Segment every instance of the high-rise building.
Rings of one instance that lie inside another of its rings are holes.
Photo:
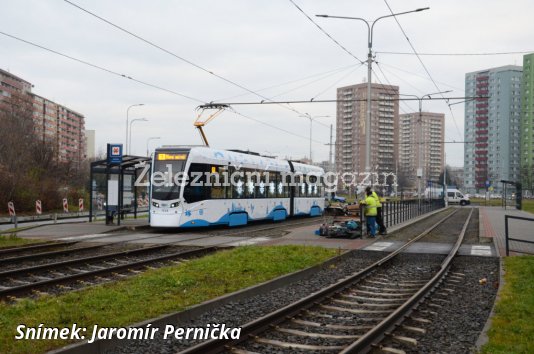
[[[0,108],[6,105],[9,99],[17,95],[28,101],[33,107],[32,117],[33,116],[36,138],[42,140],[43,144],[48,144],[56,153],[57,159],[62,162],[71,161],[77,164],[85,158],[85,152],[86,144],[84,131],[85,127],[85,119],[83,115],[43,97],[31,92],[32,84],[6,71],[0,69]]]
[[[336,138],[335,159],[337,173],[356,173],[365,172],[366,146],[366,130],[367,98],[367,83],[337,88]],[[370,162],[371,172],[395,172],[398,153],[397,147],[398,143],[398,116],[399,108],[398,104],[399,92],[399,86],[371,84],[371,157]]]
[[[497,191],[501,191],[502,187],[501,180],[508,180],[517,181],[520,175],[519,160],[520,139],[519,135],[521,112],[521,92],[522,66],[506,66],[467,73],[465,77],[465,88],[466,96],[478,98],[465,102],[465,117],[464,134],[466,142],[464,156],[464,187],[467,192],[473,193],[484,191],[487,185],[491,186]]]
[[[534,53],[523,56],[523,63],[522,98],[521,122],[520,153],[521,151],[520,164],[520,177],[523,185],[523,189],[528,190],[531,192],[534,190]]]
[[[399,118],[399,175],[403,177],[404,187],[413,188],[417,187],[417,170],[421,168],[421,186],[424,190],[428,180],[437,182],[445,164],[444,148],[445,115],[441,113],[417,112],[411,113],[401,114]]]
[[[86,155],[87,159],[92,159],[96,157],[96,153],[95,148],[96,148],[95,135],[95,130],[85,130],[86,148]]]

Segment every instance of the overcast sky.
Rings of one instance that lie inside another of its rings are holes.
[[[103,149],[108,142],[125,143],[127,106],[141,102],[146,106],[130,108],[130,119],[147,118],[149,122],[135,122],[132,131],[134,154],[145,155],[148,137],[162,137],[150,143],[152,148],[159,144],[200,144],[201,140],[193,125],[200,102],[258,102],[265,98],[279,100],[335,99],[336,88],[366,81],[366,68],[326,36],[288,0],[255,1],[251,0],[140,1],[136,0],[71,0],[80,6],[190,62],[186,62],[145,43],[61,0],[2,0],[0,31],[175,93],[168,92],[135,82],[54,54],[0,34],[0,67],[34,84],[34,92],[84,114],[87,128],[96,130],[97,149]],[[393,12],[402,12],[428,6],[431,10],[398,16],[398,20],[418,53],[474,53],[534,51],[533,32],[534,1],[528,0],[477,0],[463,1],[387,0]],[[237,148],[296,158],[307,156],[309,149],[309,120],[298,115],[329,116],[317,119],[313,127],[313,160],[328,160],[329,123],[335,123],[335,102],[285,106],[273,105],[233,106],[238,113],[283,129],[278,130],[231,112],[224,112],[204,128],[212,147]],[[423,95],[441,90],[454,90],[446,96],[464,96],[464,77],[467,72],[511,64],[522,65],[522,54],[482,56],[420,56],[436,85],[431,80],[416,56],[388,54],[380,52],[413,52],[395,20],[388,17],[375,25],[373,46],[378,64],[373,67],[379,81],[399,86],[401,94]],[[367,29],[362,21],[316,18],[315,13],[373,19],[390,13],[385,0],[317,1],[293,0],[296,4],[329,34],[357,58],[365,61],[367,54]],[[452,105],[452,114],[445,102],[424,102],[423,110],[444,113],[446,118],[446,141],[463,141],[464,104]],[[447,162],[455,166],[463,165],[463,144],[446,144]],[[416,102],[401,103],[401,113],[417,111]]]

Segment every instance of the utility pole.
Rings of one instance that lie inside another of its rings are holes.
[[[374,26],[376,22],[384,18],[392,17],[405,14],[427,10],[429,7],[424,8],[419,8],[415,10],[392,14],[379,17],[372,21],[369,21],[363,18],[355,17],[320,15],[315,15],[318,17],[330,18],[347,19],[363,21],[366,25],[368,30],[368,41],[367,74],[367,114],[365,128],[366,140],[365,171],[370,173],[371,169],[371,94],[371,80],[373,56],[372,52],[373,32]]]

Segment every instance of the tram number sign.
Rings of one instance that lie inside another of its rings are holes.
[[[8,202],[8,207],[9,215],[12,217],[16,215],[14,204],[13,202]]]
[[[68,202],[67,198],[64,198],[63,201],[63,210],[66,214],[67,213],[69,212],[68,207]]]
[[[35,204],[36,212],[37,215],[41,215],[42,213],[42,204],[41,200],[36,200]]]

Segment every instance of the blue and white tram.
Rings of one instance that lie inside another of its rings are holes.
[[[283,220],[291,216],[302,215],[317,216],[322,214],[325,204],[321,182],[321,177],[324,173],[323,169],[315,166],[233,151],[220,150],[207,147],[181,147],[164,147],[156,149],[153,158],[150,209],[150,226],[155,227],[202,227],[214,225],[240,226],[252,221],[270,219],[274,221]]]

